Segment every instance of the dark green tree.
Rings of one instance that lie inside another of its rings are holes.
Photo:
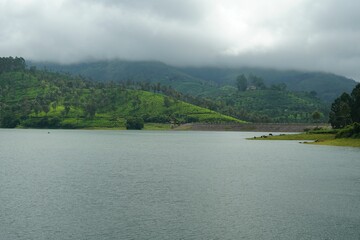
[[[355,88],[353,90],[351,94],[352,99],[351,110],[351,115],[353,122],[357,122],[360,123],[360,84],[357,84]]]
[[[138,117],[132,117],[134,118],[130,118],[126,119],[126,129],[136,130],[140,130],[144,128],[144,120],[142,118]]]
[[[260,77],[250,74],[249,76],[249,80],[253,86],[254,86],[258,89],[266,89],[266,86],[263,79]]]
[[[65,101],[64,104],[64,108],[63,112],[64,110],[64,115],[67,116],[71,108],[71,105],[69,101]]]
[[[163,100],[165,102],[163,103],[166,108],[169,108],[172,104],[172,103],[169,98],[170,97],[165,96]]]
[[[238,91],[246,91],[248,85],[248,81],[245,75],[243,74],[239,75],[236,79],[236,84]]]
[[[96,113],[97,107],[96,103],[94,101],[90,101],[86,103],[85,103],[84,107],[84,111],[87,117],[87,118],[92,119],[94,118]]]
[[[0,126],[3,128],[14,128],[19,124],[19,120],[13,112],[3,112],[1,113]]]
[[[340,97],[335,100],[331,107],[331,110],[329,116],[329,122],[333,128],[342,128],[352,123],[351,109],[352,103],[352,99],[350,95],[346,93],[343,93]]]
[[[280,84],[275,84],[271,85],[271,89],[274,90],[281,91],[285,91],[287,87],[288,86],[284,83],[278,83]]]
[[[318,122],[321,117],[321,113],[318,111],[316,111],[312,113],[312,118],[314,122]]]

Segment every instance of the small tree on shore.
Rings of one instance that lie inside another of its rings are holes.
[[[136,117],[132,117],[134,118],[128,118],[126,121],[126,129],[131,130],[129,129],[136,130],[140,130],[144,128],[144,120],[142,118]]]

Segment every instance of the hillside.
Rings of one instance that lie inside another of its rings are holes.
[[[29,70],[5,71],[0,72],[0,127],[62,128],[123,128],[128,119],[136,117],[150,123],[167,123],[208,122],[241,122],[240,120],[203,108],[156,93],[136,89],[126,88],[122,85],[89,82],[80,78],[42,71],[38,71],[33,68]]]
[[[269,122],[288,123],[313,122],[312,113],[317,111],[321,113],[320,122],[327,122],[329,107],[317,98],[309,93],[303,92],[294,92],[283,90],[268,89],[252,90],[241,92],[234,88],[230,87],[225,87],[226,89],[218,98],[227,103],[228,106],[236,112],[240,112],[248,113],[253,122]]]
[[[329,73],[317,72],[306,72],[286,70],[280,70],[257,68],[222,68],[201,67],[197,68],[178,68],[183,72],[193,77],[214,82],[221,86],[230,85],[235,87],[235,80],[237,76],[243,74],[248,75],[252,74],[261,77],[266,85],[269,86],[282,83],[286,84],[288,90],[299,92],[316,92],[318,97],[327,103],[331,103],[336,97],[344,92],[350,92],[356,84],[354,80],[346,78],[345,77]]]
[[[327,122],[328,108],[332,100],[332,96],[336,96],[339,91],[347,90],[355,82],[335,75],[319,73],[303,73],[292,71],[281,71],[258,69],[250,69],[246,68],[238,69],[214,68],[177,68],[158,62],[135,62],[114,60],[110,61],[64,65],[45,63],[35,63],[38,68],[45,68],[52,71],[66,72],[87,77],[102,82],[112,82],[129,83],[133,82],[147,84],[158,84],[171,87],[178,92],[177,96],[181,95],[180,99],[230,116],[255,122],[309,122],[313,121],[310,116],[313,112],[318,111],[322,113],[321,121]],[[235,84],[239,73],[249,74],[253,72],[264,78],[263,79],[268,91],[257,90],[244,93],[236,93]],[[272,86],[286,81],[287,88],[281,92],[272,90]],[[317,98],[323,98],[322,102]]]
[[[53,64],[49,63],[33,63],[29,62],[29,66],[33,64],[41,68],[45,67],[50,70],[70,73],[85,76],[100,81],[126,81],[128,80],[150,82],[160,82],[161,84],[171,86],[179,92],[190,94],[194,96],[210,96],[217,92],[217,87],[227,86],[225,85],[235,86],[235,80],[238,75],[243,74],[247,75],[252,74],[261,77],[269,88],[273,84],[285,83],[289,91],[306,92],[316,92],[319,98],[329,104],[339,95],[344,92],[350,92],[352,88],[356,85],[356,81],[335,74],[320,72],[311,72],[287,70],[278,70],[272,69],[243,67],[239,68],[193,67],[184,67],[182,68],[170,66],[160,62],[143,61],[139,62],[114,60],[112,61],[104,61],[66,65]]]
[[[139,82],[162,83],[160,84],[170,86],[182,93],[190,94],[194,96],[201,95],[206,92],[216,89],[215,86],[208,82],[191,76],[170,66],[160,62],[139,62],[114,60],[112,61],[104,61],[64,65],[48,63],[35,63],[29,62],[28,65],[35,65],[40,69],[46,68],[47,70],[66,73],[83,76],[93,80],[104,82],[111,82],[109,81],[119,82],[134,81]]]

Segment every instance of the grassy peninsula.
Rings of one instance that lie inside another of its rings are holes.
[[[255,140],[294,140],[299,141],[302,143],[320,145],[340,146],[353,147],[360,147],[359,128],[360,124],[353,124],[344,129],[338,130],[331,129],[323,130],[318,130],[301,133],[295,134],[265,135],[252,138],[248,139]]]
[[[282,134],[278,136],[274,136],[270,133],[269,136],[254,137],[253,139],[270,140],[312,140],[311,144],[339,146],[343,146],[360,147],[360,84],[357,84],[350,94],[344,92],[332,103],[329,115],[329,122],[331,125],[332,129],[317,129],[317,130],[299,134],[286,135]]]

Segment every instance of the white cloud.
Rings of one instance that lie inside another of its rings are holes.
[[[74,62],[92,59],[103,59],[118,58],[136,60],[157,60],[180,65],[213,65],[217,64],[240,65],[254,65],[270,67],[331,71],[360,79],[360,71],[357,67],[360,63],[360,48],[358,44],[360,37],[360,15],[356,12],[360,7],[360,2],[353,0],[320,0],[316,1],[304,0],[260,0],[256,1],[244,0],[186,0],[182,1],[160,0],[124,0],[120,1],[110,0],[99,1],[95,0],[54,0],[50,1],[40,0],[0,0],[0,52],[4,55],[22,56],[36,60],[48,60],[62,62]]]

